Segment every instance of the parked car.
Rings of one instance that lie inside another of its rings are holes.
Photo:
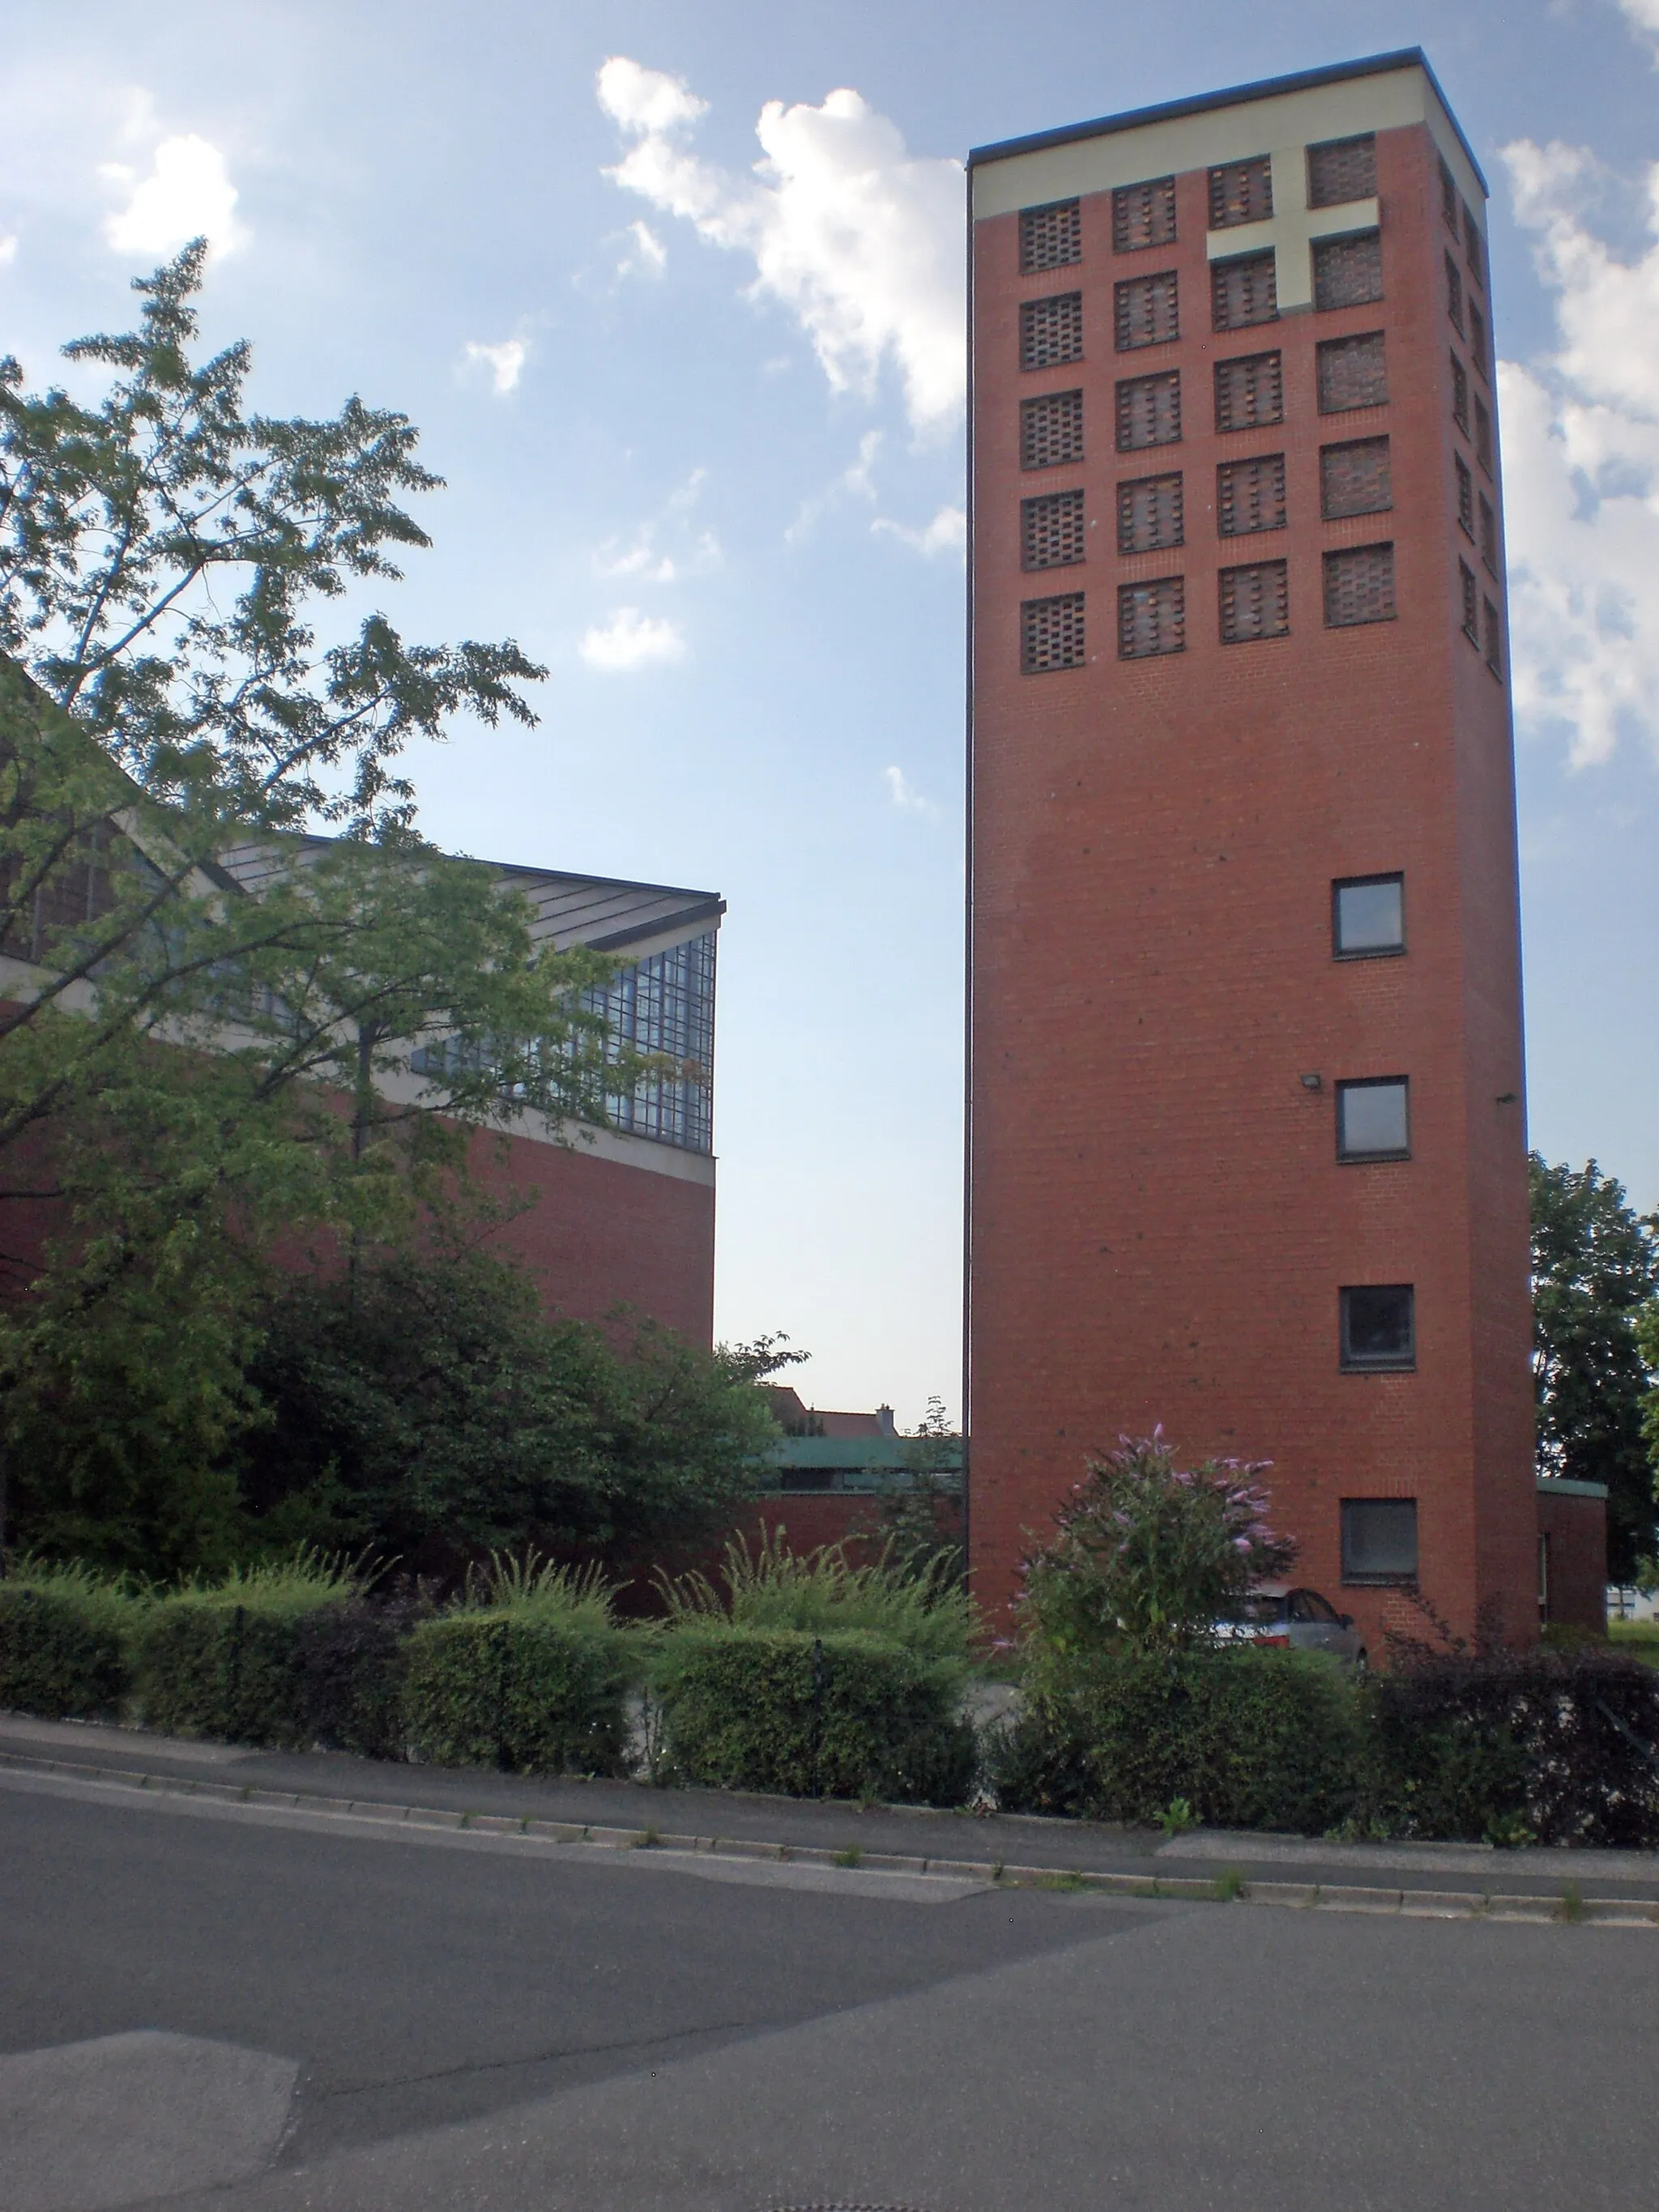
[[[1218,1642],[1249,1642],[1270,1647],[1322,1650],[1359,1668],[1368,1666],[1369,1656],[1351,1614],[1338,1612],[1322,1595],[1310,1589],[1278,1584],[1263,1584],[1247,1596],[1237,1617],[1216,1624],[1213,1632]]]

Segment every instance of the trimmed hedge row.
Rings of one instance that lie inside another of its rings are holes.
[[[125,1645],[105,1607],[94,1607],[77,1597],[35,1589],[26,1583],[0,1583],[0,1706],[53,1720],[68,1717],[101,1718],[116,1715],[129,1691],[130,1673]]]
[[[421,1623],[410,1638],[401,1710],[411,1753],[435,1765],[492,1765],[526,1774],[622,1774],[627,1771],[628,1695],[637,1670],[629,1640],[623,1631],[596,1632],[505,1609],[445,1615]]]
[[[960,1712],[963,1670],[860,1631],[812,1636],[805,1632],[711,1626],[681,1629],[669,1638],[656,1678],[668,1776],[683,1783],[800,1796],[957,1804],[971,1792],[978,1762],[974,1731]]]

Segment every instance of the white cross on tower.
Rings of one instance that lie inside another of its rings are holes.
[[[1316,240],[1378,228],[1379,205],[1376,198],[1312,210],[1307,204],[1307,155],[1304,144],[1270,151],[1273,216],[1265,221],[1206,232],[1206,257],[1212,263],[1272,248],[1274,252],[1277,304],[1281,314],[1309,308],[1313,305],[1312,244]]]

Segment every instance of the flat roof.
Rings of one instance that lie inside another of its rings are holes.
[[[1279,76],[970,149],[968,167],[1086,139],[1356,78],[1416,67],[1425,75],[1482,188],[1490,196],[1486,179],[1422,48],[1409,48]]]

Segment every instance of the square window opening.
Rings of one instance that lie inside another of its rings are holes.
[[[1416,1366],[1414,1285],[1393,1284],[1343,1286],[1340,1291],[1340,1364],[1344,1371],[1407,1371]]]
[[[1384,1499],[1344,1499],[1340,1501],[1341,1580],[1350,1585],[1409,1585],[1416,1583],[1419,1568],[1417,1500],[1388,1498]]]
[[[1340,1081],[1336,1087],[1337,1156],[1341,1162],[1356,1162],[1403,1159],[1410,1158],[1409,1079],[1402,1076]]]
[[[1395,956],[1406,951],[1403,874],[1396,873],[1336,881],[1333,886],[1333,951],[1337,959]]]

